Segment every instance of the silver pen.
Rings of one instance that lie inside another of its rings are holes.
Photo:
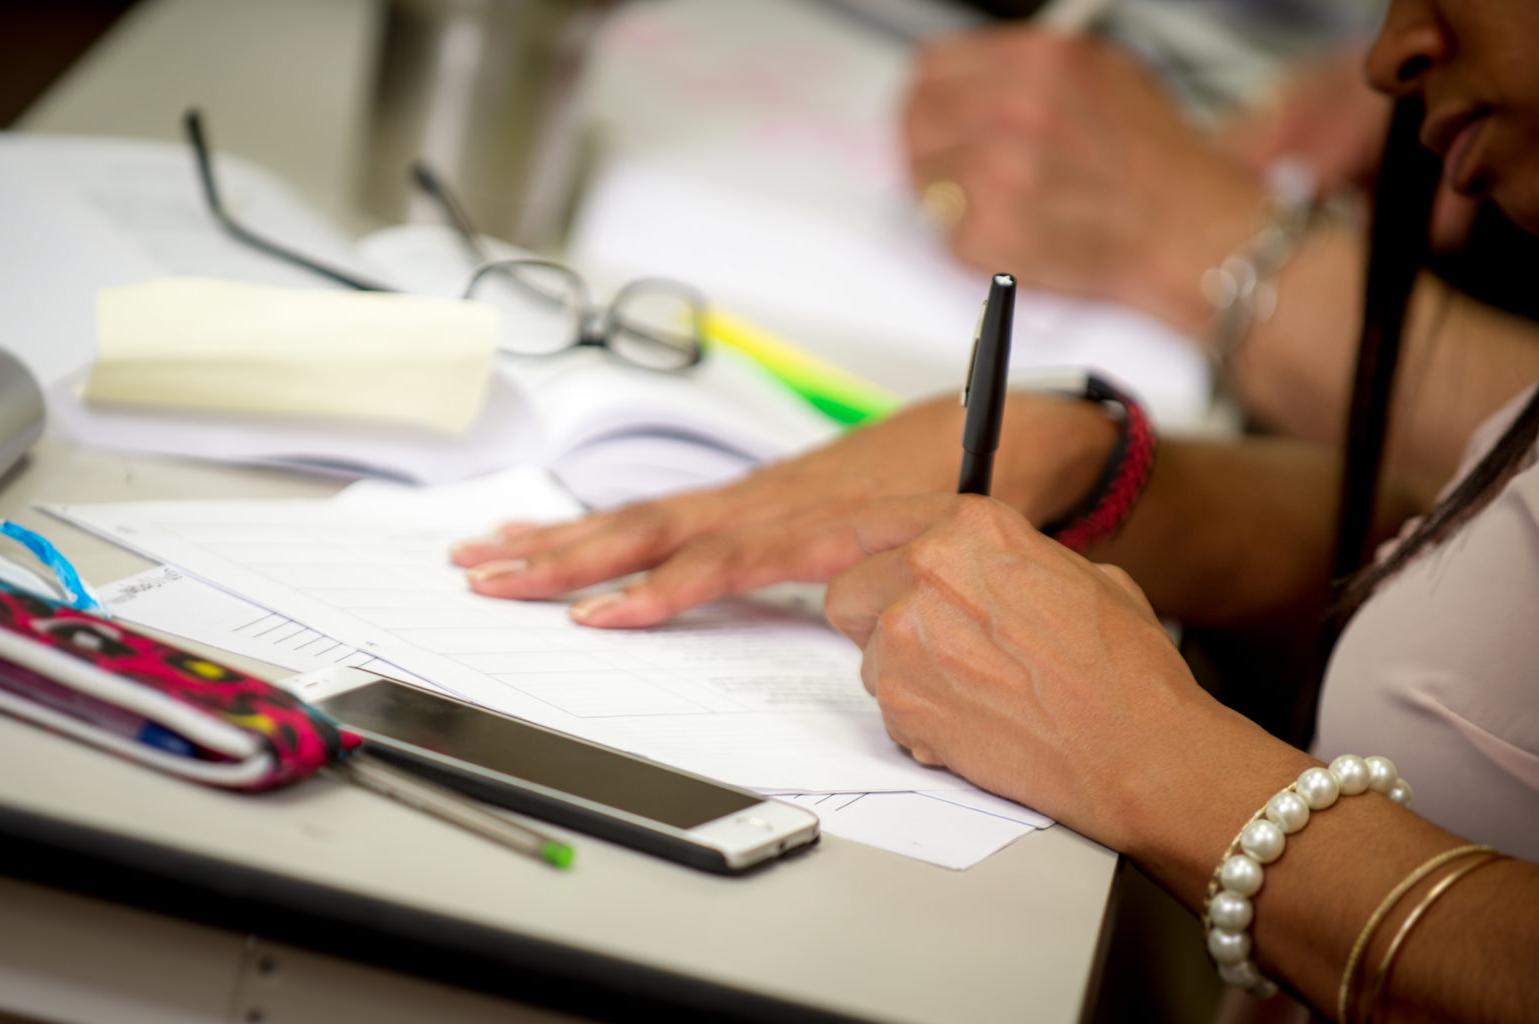
[[[507,848],[566,870],[572,865],[575,851],[570,844],[496,814],[480,804],[447,788],[422,779],[370,755],[365,748],[329,768],[330,773],[346,781],[471,832]]]

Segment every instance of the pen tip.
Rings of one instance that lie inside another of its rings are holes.
[[[998,285],[1006,287],[1010,287],[1016,284],[1015,278],[1011,274],[1005,273],[998,273],[993,276],[993,282]]]
[[[541,848],[541,857],[549,863],[560,869],[569,869],[573,862],[575,852],[573,847],[566,844],[555,842],[548,842]]]

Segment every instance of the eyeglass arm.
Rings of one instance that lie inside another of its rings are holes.
[[[393,292],[398,289],[364,279],[305,256],[256,234],[234,219],[223,205],[214,173],[210,151],[203,129],[201,113],[194,108],[184,113],[184,127],[194,152],[204,198],[211,213],[227,233],[242,243],[276,258],[300,267],[349,288],[372,292]]]
[[[422,191],[440,207],[469,256],[477,265],[489,262],[494,258],[480,243],[479,234],[464,207],[442,179],[421,159],[412,162],[411,173],[413,180]]]

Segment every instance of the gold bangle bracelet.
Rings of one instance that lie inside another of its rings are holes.
[[[1441,879],[1406,917],[1393,938],[1365,995],[1364,1002],[1366,1009],[1364,1020],[1371,1021],[1388,987],[1390,972],[1403,943],[1427,910],[1457,882],[1478,868],[1505,858],[1502,854],[1492,853],[1456,869]]]
[[[1337,1021],[1341,1024],[1349,1024],[1348,1010],[1351,1004],[1351,991],[1358,964],[1374,933],[1394,906],[1413,887],[1438,868],[1458,858],[1475,854],[1495,852],[1489,846],[1471,844],[1447,850],[1429,859],[1411,872],[1387,894],[1374,911],[1355,941],[1346,964],[1339,989]]]

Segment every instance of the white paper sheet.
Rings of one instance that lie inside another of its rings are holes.
[[[818,815],[823,832],[955,870],[967,869],[1035,829],[1033,825],[976,811],[920,793],[842,793],[838,794],[776,794],[780,798],[807,808]]]
[[[115,615],[126,621],[265,661],[298,673],[342,664],[410,679],[409,674],[301,624],[178,572],[164,565],[102,587],[102,596]],[[970,867],[1021,836],[1052,824],[1050,819],[1004,799],[976,791],[954,790],[928,793],[767,794],[808,807],[818,814],[824,832],[955,870]],[[390,485],[362,484],[349,500],[373,501]]]
[[[446,563],[449,543],[471,531],[466,523],[447,528],[428,521],[409,505],[380,500],[364,509],[325,502],[211,502],[78,505],[50,509],[66,518],[478,703],[713,777],[750,787],[826,792],[972,789],[956,776],[917,765],[892,743],[858,678],[859,652],[824,625],[813,610],[748,601],[727,602],[701,609],[654,631],[597,631],[571,624],[564,604],[496,601],[468,593],[461,573]],[[486,509],[478,529],[517,514],[517,508]]]
[[[190,145],[123,138],[75,137],[35,133],[0,133],[0,168],[22,180],[41,182],[91,209],[160,274],[198,274],[257,283],[316,288],[334,287],[310,272],[252,249],[219,229],[206,205]],[[237,220],[259,233],[311,257],[366,278],[378,278],[377,270],[360,260],[345,236],[276,176],[250,162],[226,153],[217,153],[215,159],[223,204]],[[86,248],[81,239],[73,239],[73,247]]]
[[[150,258],[88,204],[46,178],[36,177],[11,162],[7,136],[0,132],[0,221],[13,248],[0,279],[0,304],[5,317],[4,347],[25,363],[45,389],[88,366],[96,352],[95,299],[100,288],[148,280],[158,272]]]

